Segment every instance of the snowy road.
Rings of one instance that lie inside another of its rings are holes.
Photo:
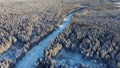
[[[44,56],[44,51],[45,49],[55,37],[59,35],[59,33],[60,33],[68,26],[71,19],[71,15],[72,16],[74,12],[77,12],[75,11],[74,11],[69,14],[68,15],[64,20],[62,24],[60,25],[58,29],[57,29],[43,40],[39,42],[39,44],[32,48],[25,56],[26,57],[22,57],[24,58],[16,64],[15,68],[35,68],[35,63],[37,59]],[[82,8],[76,11],[79,11],[85,8],[86,7],[80,7]],[[94,63],[93,64],[94,66]]]
[[[59,25],[63,27],[60,27],[55,31],[43,40],[37,45],[30,50],[23,59],[19,62],[18,63],[16,66],[16,68],[34,68],[34,63],[36,62],[37,58],[42,57],[44,54],[44,50],[56,36],[61,32],[69,25],[70,19],[73,14],[69,14],[66,18],[66,19],[63,23],[63,24]]]

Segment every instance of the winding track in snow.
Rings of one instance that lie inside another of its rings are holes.
[[[64,20],[63,22],[58,29],[57,29],[52,33],[44,39],[43,40],[39,42],[39,44],[34,47],[29,51],[28,52],[25,56],[26,57],[22,57],[24,58],[16,64],[15,68],[34,68],[35,67],[35,63],[36,61],[39,57],[43,57],[44,55],[44,51],[45,49],[55,37],[59,35],[59,33],[60,33],[69,25],[71,18],[73,14],[74,13],[78,11],[82,10],[87,6],[83,7],[83,5],[79,10],[75,10],[67,15],[67,16]]]
[[[30,50],[26,55],[25,58],[24,56],[22,60],[17,63],[19,64],[16,64],[16,68],[33,68],[34,66],[34,64],[37,59],[38,58],[43,56],[44,55],[44,51],[46,47],[50,44],[51,40],[52,40],[61,32],[69,25],[70,19],[73,14],[70,14],[65,18],[68,19],[64,21],[63,24],[59,25],[64,27],[60,27],[47,37],[43,40],[37,45]]]
[[[35,67],[35,63],[38,57],[39,58],[44,56],[44,51],[45,49],[55,37],[59,35],[59,33],[61,33],[69,24],[71,17],[73,14],[74,13],[81,10],[85,8],[86,7],[82,7],[78,10],[74,11],[69,14],[68,15],[64,20],[62,24],[61,24],[59,28],[52,33],[43,40],[39,42],[39,44],[32,48],[25,56],[26,57],[22,57],[24,58],[16,64],[15,68],[34,68]]]

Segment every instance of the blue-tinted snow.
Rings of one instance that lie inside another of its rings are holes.
[[[30,50],[23,59],[19,62],[18,63],[16,66],[16,68],[33,68],[34,66],[35,61],[36,63],[37,58],[42,57],[43,57],[45,48],[46,48],[55,37],[66,28],[69,24],[71,17],[73,14],[69,14],[66,18],[66,19],[61,26],[64,26],[59,28],[51,34],[43,40],[37,45]]]
[[[44,56],[44,51],[45,49],[55,37],[59,35],[59,33],[60,33],[68,26],[71,19],[71,15],[72,16],[74,12],[76,12],[77,11],[73,11],[73,12],[69,13],[66,18],[65,18],[63,22],[59,27],[60,28],[58,28],[51,34],[44,39],[45,40],[40,41],[40,43],[31,49],[25,56],[22,60],[17,63],[19,64],[16,64],[16,68],[35,68],[35,63],[37,59]],[[101,65],[93,62],[95,61],[84,60],[81,56],[80,54],[75,53],[73,54],[68,52],[66,56],[69,56],[65,58],[64,58],[59,61],[59,59],[56,59],[56,60],[58,64],[63,63],[64,60],[65,62],[68,61],[69,63],[69,65],[74,65],[76,63],[89,65],[87,66],[94,66],[92,67],[97,66]],[[84,9],[83,7],[77,10],[78,11]]]

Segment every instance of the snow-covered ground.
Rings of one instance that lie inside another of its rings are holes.
[[[63,28],[63,25],[60,25],[59,28]]]
[[[56,66],[63,65],[67,64],[69,67],[68,68],[72,67],[70,66],[74,66],[74,65],[79,67],[79,64],[82,64],[88,66],[86,67],[96,68],[101,67],[105,67],[101,65],[103,64],[101,63],[99,63],[95,60],[88,60],[83,58],[82,55],[81,55],[78,53],[77,52],[65,51],[65,49],[61,49],[63,50],[58,54],[54,60],[56,60]]]
[[[17,65],[16,63],[16,68],[33,68],[37,59],[37,58],[45,56],[44,55],[44,51],[46,47],[50,44],[51,40],[52,40],[61,32],[69,25],[70,19],[73,14],[71,14],[66,17],[67,20],[62,23],[64,24],[60,25],[64,27],[60,28],[59,28],[47,37],[43,40],[37,45],[30,50],[26,55],[27,56],[23,57],[23,59],[19,62],[18,63]]]
[[[1,55],[0,56],[0,61],[2,61],[2,60],[11,58],[12,59],[14,63],[16,63],[16,59],[17,55],[19,55],[22,51],[22,47],[20,47],[24,44],[17,42],[19,43],[17,43],[11,47],[11,48]]]
[[[66,19],[65,17],[64,21],[68,20]]]

